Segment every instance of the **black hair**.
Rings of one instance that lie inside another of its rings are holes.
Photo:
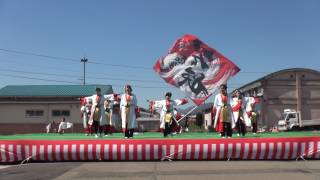
[[[131,90],[132,92],[132,88],[131,85],[126,85],[125,88],[127,88]]]
[[[97,91],[101,92],[101,88],[97,87],[96,90]]]
[[[221,86],[220,84],[220,89],[227,89],[227,85],[226,84],[222,84]]]
[[[172,97],[172,93],[170,92],[166,92],[165,96],[167,96]]]
[[[238,89],[237,89],[233,92],[235,93],[239,92],[241,95],[241,91]]]
[[[242,94],[240,90],[238,89],[233,92],[233,97],[235,97],[237,92],[241,93],[240,94],[240,99],[242,96]]]

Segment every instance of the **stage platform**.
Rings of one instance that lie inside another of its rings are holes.
[[[245,137],[235,137],[228,139],[224,139],[220,137],[215,133],[186,133],[172,136],[164,139],[160,133],[153,132],[148,132],[143,134],[136,134],[133,139],[124,139],[121,133],[117,133],[111,136],[96,139],[92,136],[84,136],[84,134],[31,134],[4,136],[0,136],[0,162],[5,163],[19,163],[25,160],[37,161],[148,161],[171,160],[294,160],[298,158],[313,159],[320,159],[320,132],[287,132],[273,133],[249,134]]]

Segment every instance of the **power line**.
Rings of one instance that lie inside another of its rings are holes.
[[[138,88],[147,89],[161,89],[176,88],[172,86],[164,87],[166,86],[157,86],[159,87],[155,86],[146,86],[134,85],[130,85],[134,88]],[[123,87],[126,85],[114,84],[109,84],[112,85],[114,87]],[[90,85],[93,85],[98,83],[90,83]]]
[[[150,78],[151,79],[133,79],[129,78],[131,79],[121,78],[110,78],[111,77],[115,77],[113,76],[120,77],[113,74],[112,75],[99,72],[95,72],[89,71],[88,74],[93,74],[101,76],[105,76],[103,77],[94,76],[86,76],[87,79],[93,79],[110,80],[114,80],[125,81],[142,82],[157,83],[161,83],[165,81],[158,80],[154,80]],[[107,78],[103,78],[105,77],[109,77]],[[159,79],[158,77],[155,78]],[[138,78],[137,76],[136,78]]]
[[[146,80],[130,79],[114,78],[108,78],[92,77],[88,77],[86,78],[93,79],[107,80],[111,80],[124,81],[131,82],[129,81],[136,82],[140,82],[155,83],[161,83],[165,81],[158,81]]]
[[[57,66],[51,66],[53,65],[47,66],[49,64],[46,64],[44,65],[47,69],[48,68],[58,70],[66,71],[67,72],[77,74],[79,73],[79,71],[75,71],[75,69],[73,69],[61,67],[61,65]],[[115,76],[114,72],[112,75],[104,73],[99,72],[95,72],[89,71],[86,68],[86,72],[89,74],[101,75],[106,77]],[[21,63],[17,61],[12,60],[8,61],[9,60],[5,61],[2,60],[2,64],[3,62],[16,65],[21,65]],[[161,81],[156,81],[149,79],[151,80],[144,80],[147,82],[163,82]],[[31,64],[29,64],[24,64],[24,68],[28,67],[26,66]],[[105,79],[107,78],[102,78],[94,77],[94,78],[101,79]],[[33,72],[28,72],[24,71],[24,73],[31,73]],[[59,76],[65,76],[63,75],[56,75]],[[78,78],[81,76],[79,75],[80,76],[75,76]],[[9,70],[12,71],[16,71],[14,70]],[[90,77],[89,77],[85,76],[88,78],[91,78]],[[42,75],[46,75],[45,73]],[[67,76],[71,76],[73,75],[69,75]],[[112,78],[110,80],[114,80]],[[119,80],[118,79],[114,79],[115,80]],[[43,67],[43,66],[42,64],[41,67]],[[6,66],[1,66],[4,67]],[[2,70],[4,70],[3,68]],[[109,79],[108,77],[108,81]],[[135,81],[134,79],[133,81]]]
[[[126,80],[127,82],[127,79],[123,78],[102,78],[104,77],[108,77],[115,76],[117,75],[115,73],[111,74],[109,74],[98,72],[93,72],[89,70],[89,72],[86,68],[86,73],[89,74],[100,75],[94,77],[86,76],[87,79],[96,79],[115,80]],[[60,70],[63,71],[75,74],[80,74],[76,76],[74,75],[65,75],[67,76],[71,76],[79,78],[81,78],[80,72],[79,71],[75,71],[75,69],[66,68],[59,66],[55,66],[49,65],[51,66],[45,66],[49,64],[45,64],[44,67],[42,64],[41,66],[43,70],[43,67],[50,69]],[[9,71],[26,73],[44,75],[64,76],[65,76],[64,73],[62,72],[60,73],[63,73],[63,75],[59,74],[43,73],[39,73],[23,71],[18,71],[15,69],[1,69],[0,67],[0,71]],[[129,81],[140,81],[153,83],[160,82],[164,82],[162,81],[156,81],[151,79],[147,80],[139,79],[129,79]],[[13,64],[13,60],[9,60],[11,61],[7,61],[3,62],[2,60],[2,63],[6,63],[11,62],[8,64],[12,64],[16,67],[17,65],[21,65],[21,63],[15,62]],[[27,69],[28,65],[30,65],[29,63],[23,65],[24,69]],[[100,77],[98,76],[104,76],[101,78],[102,77]],[[5,67],[7,66],[3,66],[1,67]]]
[[[18,54],[27,55],[41,57],[51,59],[66,61],[75,62],[79,62],[79,60],[71,58],[62,57],[54,56],[47,55],[34,53],[30,52],[26,52],[14,50],[12,50],[0,48],[0,51],[2,51],[10,53]]]
[[[57,80],[52,79],[48,79],[33,77],[29,77],[17,75],[13,75],[5,74],[0,73],[0,76],[3,76],[16,78],[27,79],[34,80],[38,80],[50,82],[56,82],[74,84],[80,84],[78,83],[69,81]]]
[[[52,73],[36,72],[24,71],[20,70],[6,69],[0,68],[0,71],[12,72],[21,73],[31,74],[42,75],[50,76],[67,77],[71,77],[80,78],[80,74],[79,76],[75,75],[65,74],[58,74]],[[165,81],[144,80],[134,79],[112,78],[106,78],[98,77],[86,76],[87,79],[92,79],[109,80],[125,81],[130,82],[130,81],[135,82],[140,82],[157,83],[161,83]]]
[[[80,75],[78,76],[74,75],[58,74],[50,73],[36,72],[24,71],[20,70],[6,69],[0,68],[0,71],[11,72],[23,73],[30,74],[43,75],[52,76],[67,77],[74,77],[79,78],[80,76]]]
[[[134,88],[138,88],[149,89],[169,89],[167,88],[179,90],[177,87],[171,86],[157,86],[159,87],[155,86],[146,86],[134,85],[130,85]],[[115,87],[123,87],[126,85],[113,84],[109,84]],[[239,87],[229,86],[229,88],[237,88]],[[96,83],[91,83],[88,85],[94,85],[98,83]]]
[[[50,73],[38,72],[24,71],[20,70],[8,69],[0,68],[0,71],[10,72],[23,73],[28,74],[43,75],[48,76],[65,77],[80,78],[80,74],[78,77],[78,75],[62,74]],[[113,80],[118,81],[133,82],[150,83],[164,83],[165,81],[146,80],[132,79],[114,78],[108,78],[96,77],[89,76],[85,77],[88,79],[99,80]],[[242,85],[244,84],[238,83],[230,83],[233,85]],[[155,88],[157,88],[156,86]]]
[[[130,65],[114,64],[107,63],[97,62],[91,61],[87,63],[92,64],[100,65],[109,66],[116,67],[127,68],[138,69],[149,70],[153,70],[152,67],[135,66]]]
[[[10,77],[23,79],[38,80],[48,82],[55,82],[73,84],[79,85],[82,83],[78,82],[68,81],[62,80],[50,79],[34,77],[29,77],[25,76],[17,75],[6,74],[0,73],[0,76]],[[172,86],[147,86],[133,85],[131,86],[135,88],[150,89],[169,89],[167,88],[173,89],[177,89],[176,87]],[[267,87],[263,89],[289,89],[291,88],[285,87]],[[109,84],[115,87],[124,87],[124,85],[114,84]],[[230,89],[240,88],[239,87],[233,86],[229,86]],[[88,83],[88,85],[95,85],[98,83]],[[320,89],[320,87],[315,87],[313,88]]]
[[[64,57],[54,56],[29,52],[20,51],[16,50],[12,50],[8,49],[0,48],[0,51],[17,54],[25,55],[34,56],[52,59],[63,61],[76,62],[77,62],[78,64],[79,60],[75,58]],[[95,65],[102,65],[112,67],[124,68],[137,69],[148,70],[152,71],[152,67],[141,66],[127,65],[110,63],[106,63],[95,61],[88,61],[87,63]],[[254,72],[246,71],[241,71],[238,73],[245,74],[264,74],[269,73],[271,72],[266,72],[252,71]]]
[[[38,80],[48,82],[57,82],[62,83],[75,84],[79,85],[80,83],[76,82],[61,80],[50,79],[34,77],[29,77],[25,76],[17,75],[6,74],[0,73],[0,76],[10,77],[23,79]],[[177,87],[169,86],[147,86],[133,85],[131,86],[135,88],[152,89],[162,89],[175,88]],[[115,87],[124,87],[124,85],[114,84],[109,84]],[[98,83],[88,83],[88,85],[95,85]],[[230,88],[232,88],[231,86]]]
[[[61,80],[47,79],[43,78],[31,77],[16,75],[4,74],[0,73],[0,76],[10,77],[24,79],[37,80],[49,82],[60,82],[64,83],[75,84],[79,85],[80,83],[68,81]],[[160,87],[150,86],[146,86],[132,85],[132,87],[138,88],[151,89],[167,88],[171,88],[169,87]],[[124,87],[124,85],[114,84],[109,84],[115,87]],[[98,83],[88,83],[88,85],[95,85]],[[170,87],[173,88],[175,87]]]
[[[46,58],[58,60],[62,61],[77,62],[78,64],[79,60],[74,58],[62,57],[47,55],[35,53],[29,52],[20,51],[7,49],[0,48],[0,51],[4,51],[4,52],[17,54],[33,56]],[[152,68],[150,67],[137,66],[127,65],[117,64],[107,63],[97,62],[95,61],[91,61],[87,63],[98,65],[110,66],[115,67],[126,68],[141,69],[148,70],[152,70]]]
[[[81,78],[81,77],[80,73],[79,75],[61,74],[45,73],[37,72],[31,71],[33,72],[27,71],[22,71],[14,69],[7,69],[0,68],[0,71],[17,72],[21,73],[34,74],[43,75],[56,76],[60,76],[64,77],[67,76],[72,77]],[[127,81],[140,82],[146,82],[155,83],[164,82],[162,81],[157,81],[150,79],[151,80],[135,79],[116,78],[105,78],[96,76],[94,77],[90,76],[86,76],[87,79],[92,79],[111,80]],[[61,67],[54,66],[56,67],[48,66],[46,66],[46,68],[49,68],[58,70],[62,70],[70,73],[77,74],[80,72],[78,71],[74,71],[74,69],[68,69]],[[88,73],[86,69],[86,72],[89,74],[93,74],[106,77],[115,76],[115,74],[110,75],[110,74],[103,73],[99,72],[94,72],[88,71]],[[17,65],[21,65],[21,63],[14,63],[15,67]],[[10,61],[5,61],[12,63],[11,59]],[[26,68],[25,64],[24,67],[25,68]],[[6,66],[1,66],[4,67]],[[28,65],[27,63],[26,65]]]

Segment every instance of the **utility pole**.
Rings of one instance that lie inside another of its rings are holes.
[[[82,64],[83,62],[83,85],[87,84],[86,83],[86,71],[85,73],[86,67],[86,63],[88,62],[88,58],[87,60],[84,56],[80,61]]]

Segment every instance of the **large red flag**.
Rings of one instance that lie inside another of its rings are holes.
[[[156,64],[154,66],[154,70],[168,83],[178,88],[191,98],[196,105],[200,105],[201,104],[216,91],[221,84],[225,84],[229,78],[235,75],[240,70],[234,63],[217,51],[204,43],[195,36],[193,35],[185,35],[178,39],[174,44],[167,55],[157,60]]]

